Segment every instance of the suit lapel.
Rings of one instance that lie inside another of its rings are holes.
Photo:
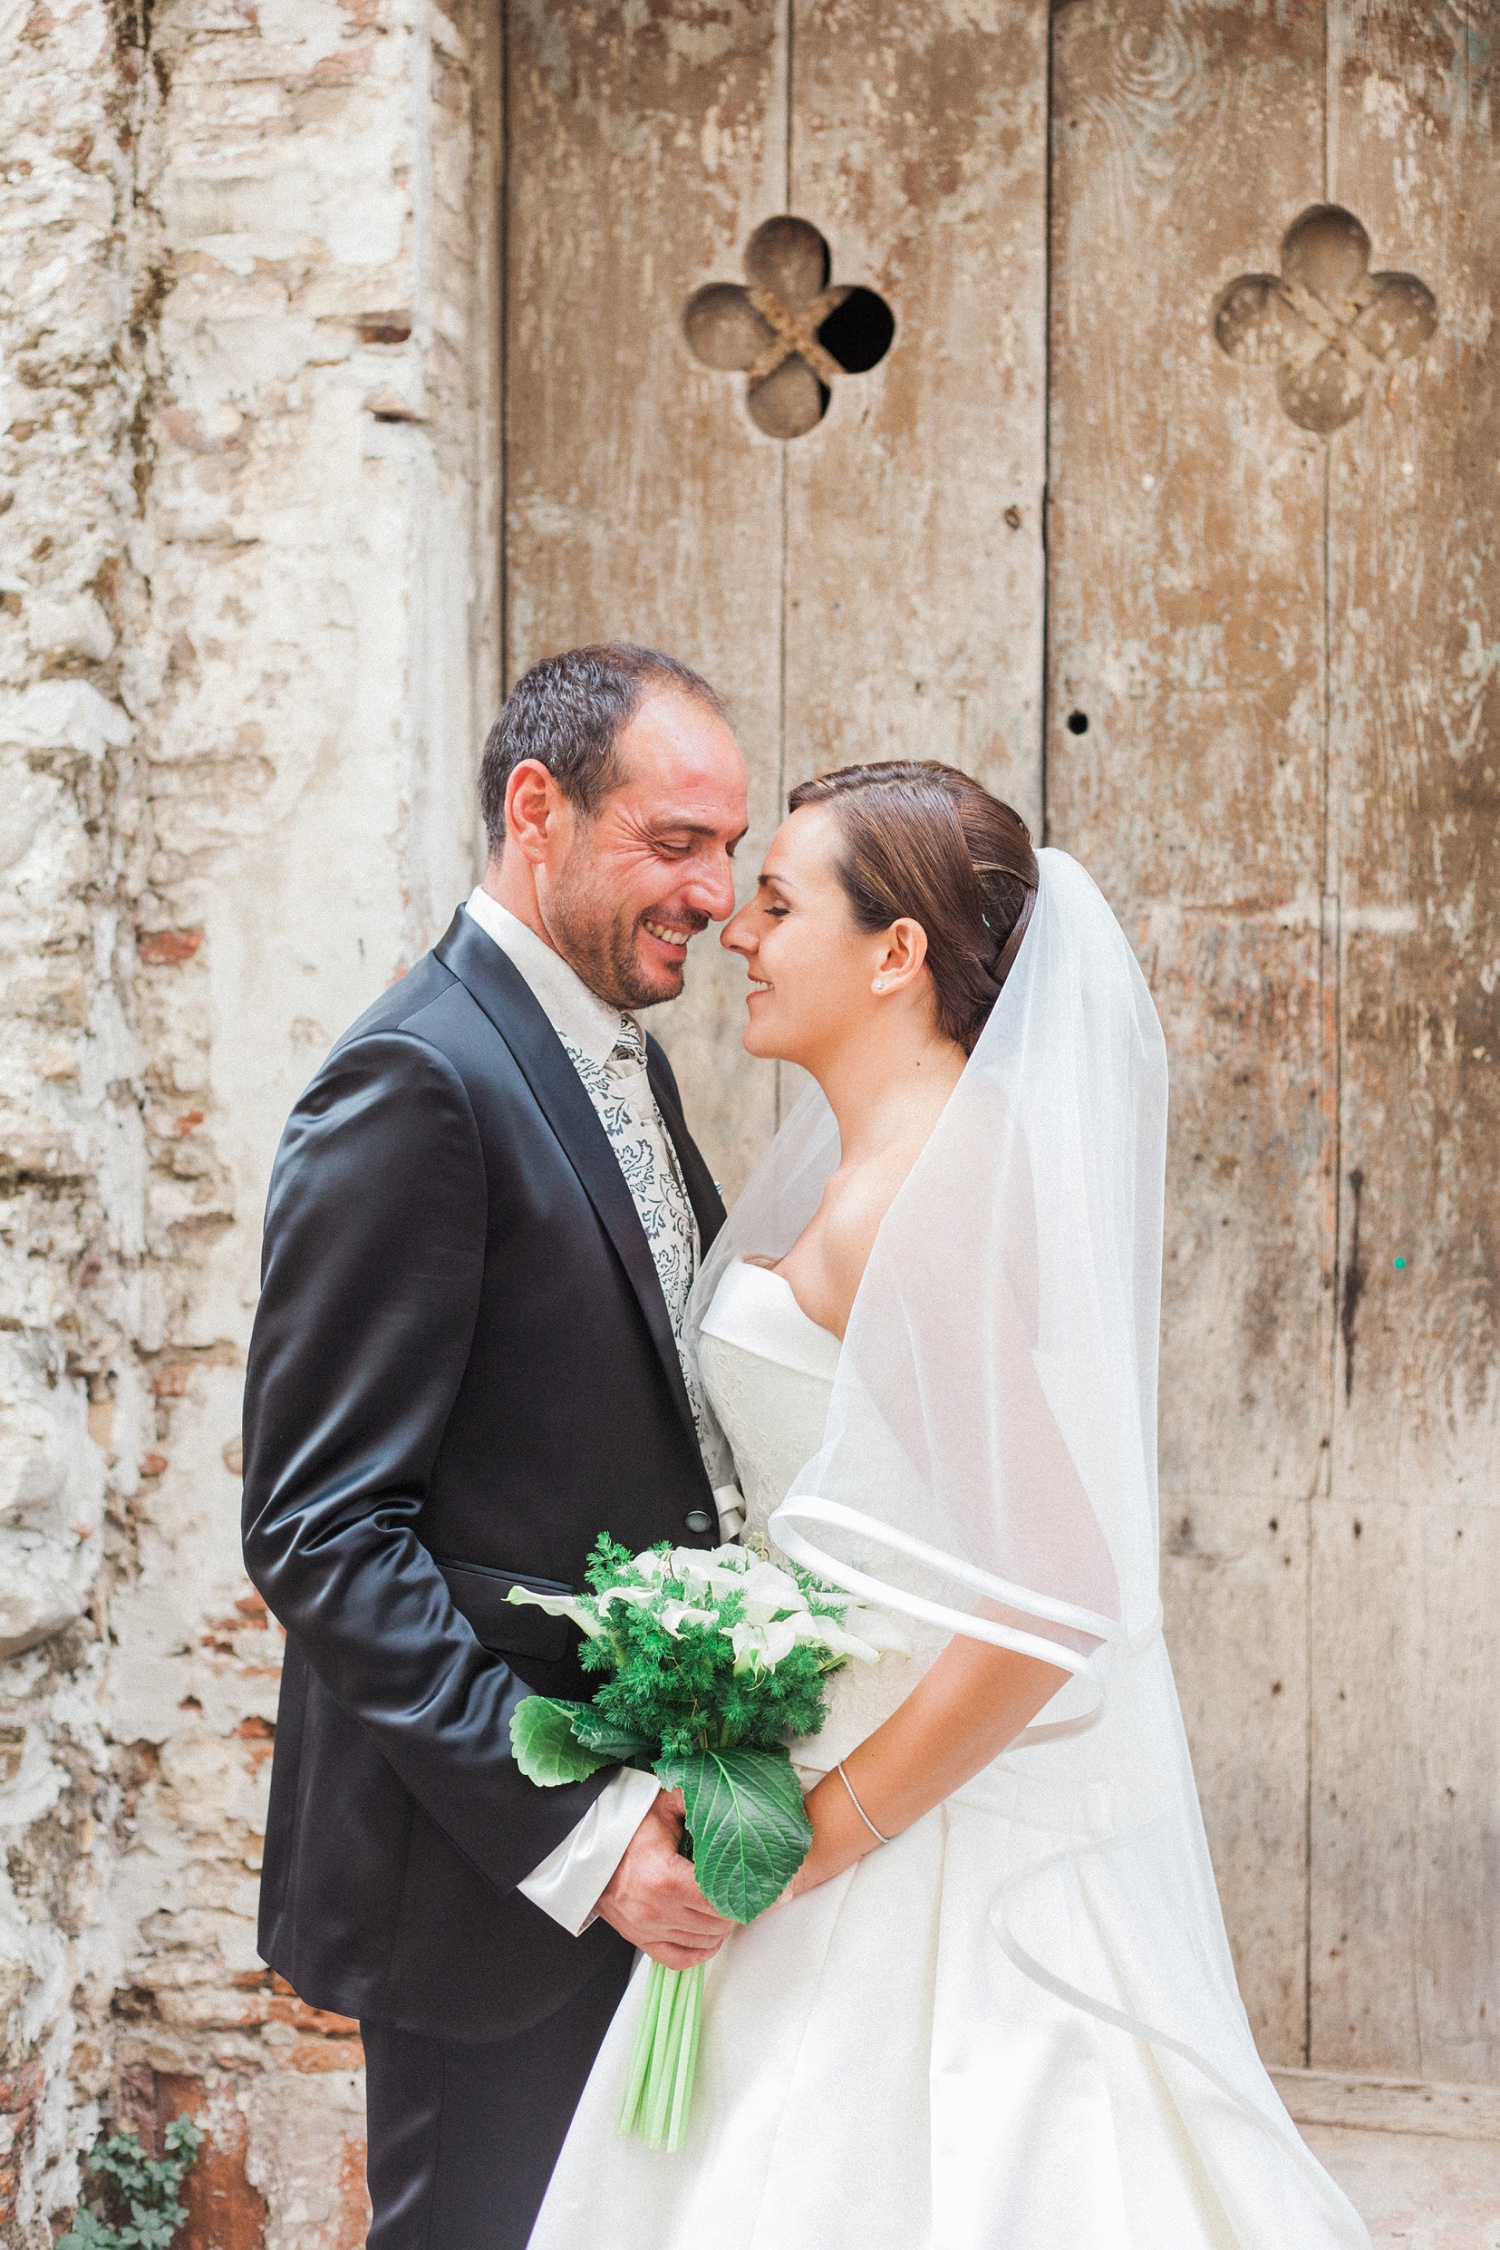
[[[633,1200],[603,1126],[563,1044],[524,977],[498,945],[461,908],[434,952],[443,965],[464,984],[510,1051],[585,1190],[622,1263],[638,1301],[679,1410],[696,1443],[696,1433],[671,1324],[652,1255]]]

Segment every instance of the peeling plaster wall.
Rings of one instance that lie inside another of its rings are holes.
[[[240,1571],[237,1538],[239,1377],[254,1305],[264,1185],[284,1113],[330,1041],[441,930],[475,865],[469,777],[498,689],[492,12],[468,0],[179,0],[141,18],[85,0],[2,0],[4,221],[0,242],[0,1540],[0,2244],[50,2245],[100,2121],[147,2124],[191,2106],[212,2131],[191,2185],[189,2242],[339,2250],[362,2240],[362,2110],[354,2029],[273,1988],[254,1952],[256,1880],[280,1641]]]

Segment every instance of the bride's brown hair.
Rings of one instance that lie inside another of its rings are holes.
[[[893,761],[847,767],[798,785],[787,798],[790,813],[811,804],[829,804],[841,831],[839,871],[858,928],[874,933],[905,917],[919,922],[927,935],[927,953],[941,1030],[971,1054],[1019,948],[1036,896],[1039,873],[1028,830],[1018,814],[963,772],[934,761]]]

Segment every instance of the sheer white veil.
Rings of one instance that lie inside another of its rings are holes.
[[[1030,1729],[956,1796],[1035,1837],[1038,1856],[1020,1870],[997,1849],[990,1920],[998,1946],[1027,1977],[1104,2024],[1150,2043],[1170,2084],[1185,2070],[1206,2076],[1238,2119],[1199,2143],[1200,2155],[1245,2250],[1277,2250],[1284,2240],[1369,2250],[1362,2222],[1303,2146],[1257,2056],[1235,1980],[1161,1623],[1158,1590],[1156,1399],[1167,1092],[1165,1045],[1146,983],[1112,911],[1086,872],[1064,852],[1044,849],[1031,924],[958,1086],[878,1232],[840,1354],[823,1441],[769,1521],[781,1550],[854,1593],[943,1628],[1043,1658],[1073,1676]],[[812,1218],[840,1153],[836,1124],[816,1087],[799,1100],[705,1260],[688,1312],[693,1342],[730,1261],[748,1255],[783,1256]],[[710,1467],[727,1482],[728,1447]]]
[[[1083,868],[1059,850],[1043,850],[1036,907],[1013,966],[954,1094],[881,1227],[844,1338],[822,1449],[806,1466],[772,1520],[771,1536],[786,1553],[863,1597],[1080,1672],[1097,1672],[1100,1653],[1149,1625],[1156,1613],[1155,1395],[1166,1106],[1165,1046],[1145,982],[1111,910]],[[800,1100],[706,1259],[693,1300],[694,1333],[729,1261],[749,1253],[782,1256],[806,1225],[838,1160],[838,1128],[816,1087]]]

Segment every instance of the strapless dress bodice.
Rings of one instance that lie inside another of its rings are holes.
[[[701,1327],[700,1355],[704,1381],[717,1418],[733,1451],[747,1514],[747,1530],[764,1537],[767,1519],[805,1463],[820,1449],[841,1348],[838,1339],[805,1315],[788,1283],[778,1273],[738,1260],[727,1269]]]
[[[820,1450],[841,1349],[838,1338],[808,1318],[784,1277],[756,1264],[737,1261],[727,1268],[701,1326],[699,1352],[705,1390],[734,1456],[746,1513],[744,1539],[783,1560],[769,1535],[769,1518],[803,1467]],[[884,1652],[878,1664],[852,1663],[829,1679],[824,1728],[793,1746],[794,1761],[806,1772],[826,1771],[894,1712],[946,1642],[946,1633],[902,1617],[899,1627],[912,1653]]]

